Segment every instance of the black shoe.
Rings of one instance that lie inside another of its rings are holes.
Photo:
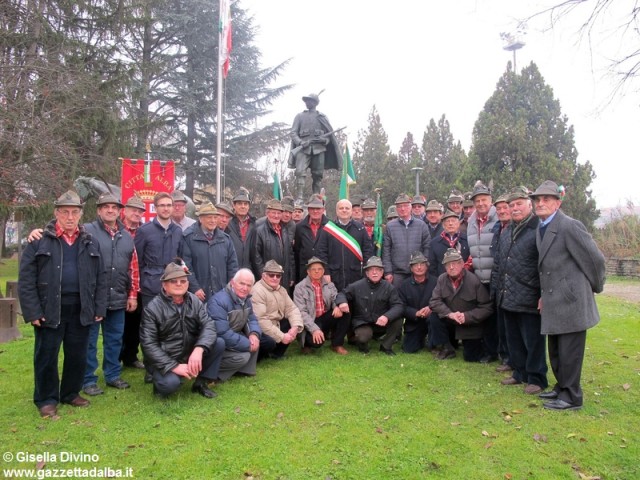
[[[389,356],[395,356],[396,354],[392,349],[388,349],[384,348],[381,344],[379,350]]]
[[[582,405],[576,405],[572,404],[560,399],[556,399],[549,402],[543,403],[543,407],[547,409],[558,410],[577,410],[582,408]]]
[[[554,390],[550,390],[552,391],[540,393],[538,396],[540,399],[547,400],[553,400],[558,398],[558,393]]]
[[[370,352],[370,351],[369,347],[367,343],[357,343],[358,350],[362,353],[366,354]]]
[[[125,381],[120,378],[114,379],[116,380],[106,382],[107,385],[114,388],[121,389],[125,389],[130,388],[130,385]]]
[[[153,382],[153,378],[152,374],[147,372],[144,376],[144,383],[146,384],[150,384]]]
[[[480,363],[486,364],[497,361],[498,359],[497,355],[485,355],[480,359]]]
[[[142,369],[146,368],[145,367],[143,363],[139,360],[134,360],[136,361],[132,362],[123,363],[123,366],[127,368]]]
[[[446,348],[439,351],[436,356],[436,359],[440,360],[444,360],[451,359],[456,357],[456,353],[454,349],[450,349]]]
[[[206,381],[197,378],[192,387],[192,392],[197,393],[201,395],[206,398],[213,398],[217,397],[217,393],[210,389],[209,388]]]

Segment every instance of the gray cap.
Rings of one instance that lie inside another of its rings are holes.
[[[362,209],[375,209],[377,208],[377,204],[376,203],[373,199],[368,198],[366,199],[365,199],[361,206]]]
[[[79,196],[76,192],[69,190],[61,195],[54,203],[54,207],[70,206],[83,208],[83,204]]]
[[[183,260],[179,258],[175,258],[173,262],[170,263],[165,267],[164,272],[160,279],[162,282],[177,278],[184,277],[191,275],[191,274]]]
[[[565,191],[554,182],[550,180],[545,180],[529,197],[533,197],[545,195],[553,196],[561,200],[563,196],[561,192]]]
[[[421,251],[416,251],[411,254],[409,264],[413,265],[421,263],[429,263],[427,259]]]
[[[297,210],[304,211],[304,203],[300,200],[295,200],[294,203],[294,211]]]
[[[224,211],[230,215],[233,216],[235,212],[233,208],[228,202],[224,201],[215,205],[218,211]]]
[[[135,195],[132,195],[127,201],[125,205],[125,207],[129,207],[139,209],[145,211],[146,207],[144,202],[139,196]]]
[[[123,208],[123,206],[119,199],[113,194],[111,193],[104,193],[99,196],[95,206],[99,206],[107,204],[114,204],[118,206],[119,208]]]
[[[188,203],[188,201],[185,195],[181,191],[175,190],[171,193],[171,196],[174,203],[177,202],[181,202]]]
[[[498,204],[499,203],[508,203],[508,194],[504,194],[499,196],[498,196],[494,202],[493,203],[494,206]]]
[[[453,217],[458,219],[460,218],[459,215],[451,210],[447,210],[442,217],[441,221],[442,219],[443,223],[445,219]]]
[[[266,208],[274,210],[283,211],[283,207],[281,202],[276,199],[272,199],[267,202]]]
[[[400,193],[396,198],[394,204],[411,203],[411,199],[407,194],[403,193]]]
[[[428,202],[426,209],[426,211],[438,211],[443,212],[444,208],[443,205],[436,200],[432,200]]]
[[[293,197],[289,196],[284,196],[281,201],[283,209],[283,211],[292,212],[294,211],[294,201]]]
[[[443,265],[454,261],[458,261],[462,260],[462,256],[461,255],[457,250],[453,248],[448,248],[443,257],[442,263]]]
[[[247,202],[251,202],[251,200],[249,196],[249,192],[246,189],[242,188],[232,197],[232,202],[242,201]]]
[[[280,265],[274,260],[269,260],[265,265],[263,268],[263,273],[278,273],[282,274],[284,271],[283,267]]]
[[[447,203],[454,202],[463,202],[464,198],[463,199],[463,195],[460,191],[456,190],[452,190],[447,199]]]
[[[372,267],[377,267],[384,268],[383,265],[381,258],[377,256],[371,256],[364,267],[365,270]]]
[[[387,216],[386,214],[387,219],[399,218],[398,217],[397,211],[395,205],[392,205],[388,207],[387,212]]]
[[[306,206],[308,208],[324,208],[324,202],[322,198],[319,194],[313,194],[310,198]]]
[[[481,195],[487,195],[491,196],[491,192],[489,188],[486,186],[480,181],[478,181],[474,186],[471,196],[472,201],[476,196]]]
[[[306,265],[307,269],[312,265],[318,263],[323,265],[323,267],[326,267],[326,264],[322,260],[315,256],[313,256],[307,261]]]
[[[472,199],[472,192],[465,192],[463,196],[464,198],[462,204],[463,207],[469,207],[474,205]]]

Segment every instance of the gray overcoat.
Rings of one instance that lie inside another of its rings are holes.
[[[599,321],[599,314],[593,294],[602,292],[605,280],[605,258],[582,223],[566,215],[559,209],[548,225],[544,237],[537,230],[536,241],[539,252],[538,263],[540,278],[542,305],[541,314],[542,318],[541,333],[545,335],[555,335],[583,331],[596,325]]]

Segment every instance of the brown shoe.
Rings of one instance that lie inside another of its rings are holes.
[[[510,365],[506,364],[502,364],[497,367],[496,367],[495,371],[498,372],[503,373],[512,371],[512,367]]]
[[[542,392],[543,389],[539,386],[534,384],[528,384],[524,389],[524,393],[530,395],[536,395]]]
[[[342,346],[332,346],[331,349],[333,351],[337,354],[340,355],[347,355],[349,352]]]
[[[46,418],[44,417],[49,417],[53,418],[53,417],[57,416],[57,406],[54,404],[47,404],[39,408],[39,413],[41,417]]]
[[[513,378],[515,377],[510,377],[503,379],[501,382],[502,385],[517,385],[523,383]]]
[[[78,395],[70,401],[64,402],[65,403],[74,407],[85,407],[89,405],[90,401]]]

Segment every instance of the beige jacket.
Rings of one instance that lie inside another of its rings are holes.
[[[262,280],[259,280],[253,287],[251,292],[252,298],[253,309],[263,333],[268,335],[280,343],[287,332],[281,332],[279,325],[280,321],[286,318],[292,327],[297,328],[299,333],[303,331],[303,323],[300,311],[289,296],[285,288],[280,286],[276,291]]]

